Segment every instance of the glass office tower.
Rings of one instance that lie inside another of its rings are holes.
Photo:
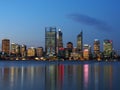
[[[55,55],[56,54],[57,40],[57,35],[56,28],[54,27],[46,27],[45,30],[45,49],[46,55],[51,56]]]

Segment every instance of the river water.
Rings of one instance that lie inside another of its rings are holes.
[[[59,62],[54,62],[44,61],[46,62],[40,61],[0,61],[0,90],[120,90],[120,62],[99,62],[91,61],[85,62],[71,61]]]

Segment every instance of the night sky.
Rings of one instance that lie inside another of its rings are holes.
[[[102,45],[104,39],[109,39],[113,40],[113,44],[115,49],[120,49],[120,42],[119,44],[120,38],[120,0],[0,0],[0,40],[4,39],[5,38],[9,38],[12,44],[12,42],[20,44],[25,44],[29,46],[36,46],[34,47],[43,46],[44,48],[45,36],[45,27],[56,27],[58,30],[59,28],[63,31],[64,46],[66,46],[66,43],[70,41],[73,42],[75,47],[76,47],[76,40],[77,35],[81,32],[81,29],[83,32],[84,44],[88,44],[93,45],[94,38],[95,39],[99,39]]]

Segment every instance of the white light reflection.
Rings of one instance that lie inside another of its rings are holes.
[[[21,70],[21,87],[23,87],[24,83],[24,67],[22,65]]]
[[[84,70],[84,87],[87,88],[88,88],[88,81],[89,77],[88,79],[89,73],[89,66],[90,65],[86,64],[83,66]]]
[[[9,72],[10,74],[10,84],[11,90],[12,90],[12,89],[14,86],[15,81],[14,74],[15,74],[14,67],[11,67]]]
[[[30,71],[30,75],[31,85],[32,86],[34,82],[34,69],[35,69],[32,65],[30,68],[31,73]]]

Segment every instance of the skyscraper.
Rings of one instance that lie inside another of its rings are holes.
[[[77,47],[78,51],[82,51],[83,49],[83,32],[80,32],[80,34],[78,34],[77,39]]]
[[[63,46],[63,37],[62,39],[63,34],[59,28],[59,30],[57,36],[57,44],[58,48],[64,47]]]
[[[100,41],[97,39],[95,39],[94,42],[94,52],[95,54],[99,54],[100,52]]]
[[[113,45],[112,40],[106,40],[108,39],[104,40],[103,44],[103,48],[104,54],[106,57],[110,57],[110,53],[111,54],[113,49]]]
[[[2,42],[2,52],[6,53],[7,54],[11,53],[10,52],[10,40],[8,39],[3,39]]]
[[[46,27],[45,30],[45,49],[46,55],[52,56],[50,55],[54,56],[52,55],[56,54],[57,40],[57,35],[56,28],[54,27]]]
[[[57,46],[56,50],[57,48],[56,52],[58,56],[61,56],[61,53],[63,57],[64,48],[63,47],[63,34],[59,28],[57,35]]]

